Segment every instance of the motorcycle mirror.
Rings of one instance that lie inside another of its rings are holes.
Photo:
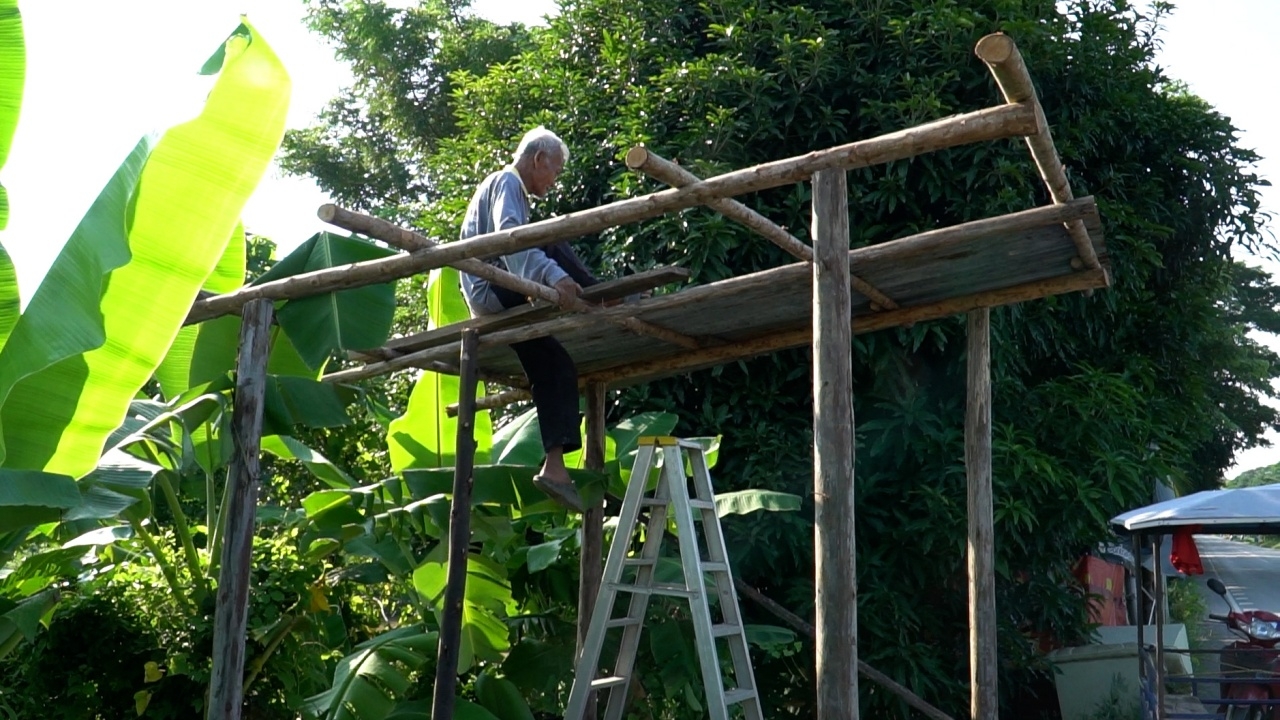
[[[1212,591],[1221,596],[1226,596],[1226,587],[1216,578],[1209,578],[1207,581],[1207,585]]]

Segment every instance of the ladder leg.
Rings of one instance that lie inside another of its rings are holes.
[[[616,597],[625,559],[630,546],[641,504],[645,482],[631,482],[628,487],[603,573],[596,606],[583,646],[583,651],[576,664],[573,684],[565,716],[566,720],[580,720],[584,714],[586,705],[591,693],[591,684],[596,676],[605,634]],[[646,476],[654,461],[654,447],[639,447],[634,468]]]
[[[689,602],[700,666],[707,698],[708,717],[712,720],[729,720],[723,682],[720,672],[715,638],[713,634],[700,549],[688,493],[681,446],[664,447],[663,479],[670,485],[681,556],[687,588],[693,592]]]
[[[703,510],[703,531],[707,541],[710,564],[717,569],[713,572],[724,626],[737,628],[737,632],[730,632],[725,635],[733,664],[736,690],[750,692],[741,703],[746,720],[763,720],[763,713],[751,663],[740,606],[733,583],[726,545],[719,519],[714,507],[714,494],[708,465],[703,450],[689,452],[696,495],[699,500],[710,503],[711,507]]]
[[[614,689],[609,695],[604,720],[621,720],[625,709],[632,675],[634,670],[644,619],[652,595],[647,591],[652,587],[661,544],[666,529],[666,505],[663,501],[668,499],[668,490],[661,481],[656,491],[648,522],[645,526],[645,540],[636,561],[636,577],[633,584],[638,592],[633,592],[629,601],[628,610],[613,674],[618,677],[627,678],[627,682]],[[637,480],[633,474],[632,484]]]

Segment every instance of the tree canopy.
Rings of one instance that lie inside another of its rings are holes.
[[[1124,0],[883,0],[852,11],[845,1],[714,0],[694,5],[673,0],[567,0],[545,28],[495,25],[470,15],[465,0],[427,0],[400,10],[373,0],[309,0],[311,25],[331,40],[358,77],[309,129],[287,134],[283,163],[292,172],[310,174],[340,203],[412,224],[440,240],[454,239],[473,184],[507,161],[521,132],[543,123],[565,138],[574,154],[553,195],[536,209],[544,217],[647,192],[656,185],[625,170],[621,156],[639,142],[703,176],[859,139],[1000,102],[999,90],[971,51],[978,37],[997,30],[1012,34],[1024,54],[1076,193],[1097,197],[1112,262],[1113,288],[997,309],[992,313],[994,477],[1003,704],[1011,710],[1052,689],[1037,658],[1040,643],[1078,640],[1085,627],[1085,603],[1069,572],[1080,555],[1107,536],[1106,518],[1149,499],[1152,477],[1171,477],[1182,491],[1216,487],[1237,453],[1277,425],[1277,412],[1263,403],[1280,358],[1248,337],[1250,330],[1280,330],[1277,288],[1267,275],[1233,260],[1232,250],[1273,251],[1262,231],[1254,153],[1239,144],[1232,123],[1154,65],[1160,14],[1145,17]],[[855,338],[860,657],[947,709],[966,703],[965,487],[963,456],[964,322],[955,319]],[[754,487],[811,495],[810,387],[807,352],[790,351],[622,391],[613,398],[614,417],[646,409],[676,413],[681,434],[724,434],[719,483],[725,490]],[[1043,204],[1049,199],[1022,143],[1010,141],[955,149],[849,173],[852,243],[856,246]],[[706,282],[787,262],[782,252],[706,209],[693,209],[581,239],[577,247],[606,276],[675,262]],[[803,614],[812,609],[810,511],[727,521],[736,572]],[[758,671],[777,710],[810,717],[809,668],[765,657],[779,672]],[[740,199],[803,238],[808,226],[808,187],[802,183]],[[863,702],[875,716],[906,712],[873,685],[864,685]],[[420,283],[401,284],[402,307],[422,307]]]

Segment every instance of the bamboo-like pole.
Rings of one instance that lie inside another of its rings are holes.
[[[975,53],[988,66],[1008,103],[1033,106],[1036,129],[1027,135],[1026,141],[1034,161],[1054,203],[1066,203],[1074,197],[1063,166],[1053,141],[1049,126],[1028,71],[1013,39],[1001,32],[984,36],[975,46]],[[1098,270],[1101,266],[1082,222],[1077,220],[1066,223],[1068,232],[1077,249],[1083,267]]]
[[[234,452],[228,474],[220,565],[214,625],[212,663],[207,720],[241,720],[243,705],[243,683],[251,569],[252,565],[251,550],[256,516],[260,466],[260,449],[273,304],[268,300],[256,300],[243,308],[232,417],[232,434]]]
[[[907,261],[913,256],[985,238],[1042,227],[1088,215],[1095,210],[1091,198],[1083,198],[1064,205],[1053,205],[930,231],[880,244],[853,249],[847,253],[851,266],[874,261]],[[795,271],[796,265],[789,265],[706,285],[690,287],[676,293],[650,298],[636,303],[598,310],[603,315],[648,312],[690,305],[729,290],[752,286],[771,287]],[[423,362],[444,360],[459,352],[455,342],[324,376],[326,381],[351,382],[418,365]],[[482,348],[577,330],[594,321],[578,316],[561,316],[541,322],[494,332],[482,337]],[[900,309],[876,314],[883,318],[877,328],[915,321],[893,319],[912,316],[913,309]],[[738,344],[728,344],[701,349],[706,356],[733,358],[730,350]]]
[[[997,720],[999,711],[997,652],[991,439],[990,318],[989,307],[969,311],[967,318],[967,395],[965,425],[965,461],[967,480],[968,532],[967,563],[969,591],[971,718],[975,720]]]
[[[707,202],[707,206],[762,236],[796,258],[807,262],[813,260],[813,249],[780,226],[736,200],[723,198]],[[702,181],[696,175],[674,163],[657,155],[645,147],[637,146],[628,151],[625,159],[627,166],[674,187],[682,187]],[[897,304],[869,283],[855,275],[850,275],[853,288],[871,300],[874,309],[897,309]]]
[[[823,169],[850,169],[886,163],[956,146],[1035,134],[1036,128],[1033,105],[1007,104],[940,120],[873,138],[730,172],[686,187],[661,191],[530,224],[399,255],[310,272],[259,285],[249,286],[194,304],[187,322],[197,322],[234,312],[248,300],[257,298],[290,299],[396,280],[470,258],[492,257],[591,233],[697,205],[716,198],[734,196],[800,181]]]
[[[460,359],[460,409],[457,423],[454,482],[449,527],[447,577],[440,623],[437,663],[431,717],[440,720],[453,720],[457,674],[461,639],[461,630],[470,540],[470,517],[473,480],[472,475],[476,446],[474,434],[476,371],[478,335],[474,330],[468,329],[462,332]]]
[[[849,228],[846,174],[844,170],[824,170],[814,174],[812,186],[814,237],[812,342],[813,368],[815,541],[815,641],[818,718],[856,720],[859,716],[854,525],[853,431],[849,246]]]
[[[955,720],[927,702],[907,688],[859,659],[858,664],[859,674],[880,685],[896,695],[909,705],[933,720]],[[734,584],[740,593],[763,607],[797,631],[811,639],[815,636],[814,626],[740,579],[735,577]]]
[[[421,250],[439,247],[433,240],[379,218],[345,210],[334,205],[326,204],[320,208],[319,214],[322,220],[353,232],[358,232],[399,246]],[[554,288],[525,279],[482,261],[474,259],[464,259],[449,264],[460,271],[482,278],[494,285],[531,297],[564,307],[559,294]],[[632,317],[607,316],[603,318],[637,334],[652,337],[678,346],[694,349],[700,346],[700,342],[692,338]],[[576,297],[566,305],[578,313],[594,316],[598,308]]]
[[[581,657],[601,584],[603,568],[603,522],[604,518],[603,497],[584,509],[580,561],[580,581],[577,650],[577,657]],[[584,464],[586,469],[598,472],[605,472],[606,421],[606,387],[601,384],[589,384],[586,388],[586,439]],[[595,693],[588,697],[582,720],[595,720],[596,713]]]

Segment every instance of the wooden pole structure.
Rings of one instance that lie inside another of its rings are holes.
[[[1064,203],[1073,199],[1073,194],[1052,138],[1051,132],[1028,71],[1014,41],[1002,32],[982,37],[975,47],[975,53],[989,67],[1008,103],[1030,104],[1034,108],[1036,129],[1027,135],[1026,140],[1033,159],[1054,203]],[[1079,266],[1097,270],[1101,267],[1082,221],[1076,220],[1065,224],[1079,254]]]
[[[273,305],[270,300],[256,300],[243,307],[232,420],[232,437],[234,452],[228,475],[226,514],[222,519],[224,540],[221,548],[219,580],[216,601],[212,662],[207,720],[240,720],[243,702],[243,684],[251,567],[251,553],[256,515],[260,465],[260,449]]]
[[[584,509],[580,561],[580,583],[577,649],[578,657],[582,653],[602,580],[604,507],[602,497]],[[606,425],[605,418],[606,385],[593,383],[586,386],[586,428],[585,469],[604,473],[605,467]],[[597,714],[594,692],[588,699],[582,720],[595,720]]]
[[[851,349],[852,345],[848,200],[845,170],[824,170],[813,175],[812,207],[814,242],[812,340],[813,372],[815,540],[815,641],[818,714],[819,719],[857,720],[859,716],[857,654],[854,495],[854,465]]]
[[[760,235],[791,255],[803,261],[813,261],[813,249],[783,228],[738,201],[724,198],[708,201],[708,206]],[[701,181],[698,177],[676,164],[657,155],[646,148],[638,146],[632,148],[625,157],[627,166],[674,187],[681,187]],[[898,308],[897,304],[873,286],[855,275],[850,275],[853,288],[871,300],[873,310]]]
[[[440,623],[437,664],[431,715],[435,720],[453,720],[457,674],[461,639],[461,630],[470,538],[470,510],[473,480],[473,466],[476,449],[475,436],[475,399],[478,335],[473,329],[465,329],[462,334],[460,357],[460,405],[457,422],[454,483],[449,526],[447,577]]]
[[[1035,134],[1035,109],[1029,105],[1007,104],[940,120],[873,138],[735,171],[677,189],[666,190],[530,224],[399,255],[315,271],[240,289],[195,303],[186,322],[197,322],[235,312],[248,300],[257,298],[290,299],[396,280],[471,258],[492,257],[600,231],[697,205],[716,198],[744,194],[804,180],[822,169],[852,169],[886,163],[956,146]]]
[[[879,244],[847,250],[847,262],[853,265],[869,261],[909,261],[916,256],[986,238],[1043,227],[1071,219],[1087,216],[1095,210],[1091,198],[1084,198],[1066,204],[1047,206],[929,231]],[[680,292],[654,297],[635,303],[596,310],[600,316],[626,315],[692,305],[734,286],[774,286],[790,273],[798,272],[796,264],[737,277],[714,284],[689,287]],[[352,382],[432,361],[446,360],[458,352],[456,341],[408,353],[398,357],[326,375],[323,380],[330,382]],[[594,318],[565,314],[545,321],[486,333],[481,347],[507,344],[576,330],[595,322]],[[889,310],[864,319],[875,329],[932,318],[928,310],[918,307]],[[1100,284],[1097,275],[1084,272],[1047,281],[1051,285],[1062,280],[1068,285],[1087,283],[1087,287],[1106,285],[1105,274]],[[694,352],[710,357],[734,357],[724,354],[730,346],[710,346]],[[953,314],[977,307],[1001,304],[991,302],[973,305],[946,314]],[[994,296],[1009,296],[1008,290],[994,291]],[[1012,301],[1038,296],[1033,294],[1019,297],[1015,296]]]
[[[997,720],[999,709],[997,677],[997,619],[996,614],[991,443],[991,408],[989,307],[970,311],[967,316],[967,393],[965,431],[965,458],[968,494],[968,539],[967,558],[969,597],[971,715],[974,720]]]

